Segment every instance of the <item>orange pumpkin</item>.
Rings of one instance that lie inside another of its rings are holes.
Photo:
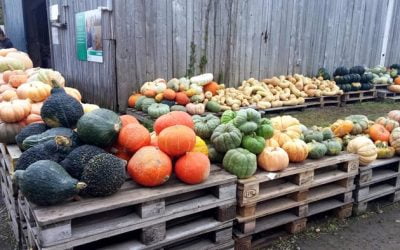
[[[375,120],[375,123],[379,124],[383,126],[390,132],[394,129],[398,127],[399,127],[399,123],[396,121],[389,118],[381,117],[380,117]]]
[[[183,92],[179,92],[175,94],[177,95],[176,96],[175,99],[176,103],[183,106],[187,105],[190,101],[189,97]]]
[[[352,131],[354,125],[352,121],[348,120],[337,120],[336,122],[331,125],[331,127],[330,127],[335,136],[340,137],[342,137],[348,134]]]
[[[31,109],[31,114],[35,114],[40,115],[41,109],[43,105],[43,102],[36,102],[38,103],[34,103],[30,106],[32,106]]]
[[[44,123],[44,122],[41,117],[40,115],[30,113],[24,121],[27,125],[31,124],[32,123]]]
[[[379,124],[373,124],[369,129],[369,134],[372,140],[375,141],[389,141],[390,133],[389,131],[385,129],[385,127]]]
[[[19,86],[17,90],[17,94],[20,99],[24,99],[28,98],[34,102],[41,102],[45,100],[50,94],[51,90],[51,86],[47,84],[37,81],[31,81],[33,82],[28,82],[23,84]]]
[[[122,127],[127,126],[129,124],[140,124],[139,122],[134,116],[130,115],[121,115],[120,118],[122,123]]]
[[[303,141],[299,139],[295,139],[285,143],[282,148],[285,150],[289,157],[290,162],[301,162],[305,160],[307,158],[308,154],[308,149],[307,144]]]
[[[148,89],[144,91],[143,94],[147,97],[155,97],[157,93],[155,90],[151,89]]]
[[[1,120],[8,123],[12,123],[21,121],[24,119],[30,114],[31,110],[31,104],[29,100],[22,100],[16,99],[9,102],[4,102],[0,103],[0,120]]]
[[[218,90],[219,90],[219,84],[213,81],[209,83],[205,85],[204,84],[203,90],[204,88],[204,92],[205,92],[209,91],[210,92],[214,95],[216,95]]]
[[[156,133],[154,132],[152,132],[151,135],[151,143],[149,143],[153,146],[159,147],[158,146],[158,137]]]
[[[78,90],[74,88],[68,87],[64,87],[65,92],[69,95],[73,97],[80,102],[81,102],[82,98],[81,94],[80,94],[79,90]]]
[[[15,90],[11,85],[7,84],[4,84],[0,86],[0,94],[7,90]]]
[[[136,94],[132,94],[129,98],[128,101],[128,105],[130,108],[134,108],[135,106],[135,104],[137,100],[140,96],[142,96],[141,94],[135,93]]]
[[[154,130],[158,135],[164,129],[171,126],[176,125],[184,125],[192,129],[194,129],[194,123],[191,116],[185,112],[181,111],[173,111],[171,112],[161,116],[155,121],[153,125]]]
[[[150,144],[151,139],[150,138],[150,134],[148,130],[143,126],[139,124],[128,124],[120,130],[118,138],[118,143],[129,151],[131,152],[135,152],[141,148]]]
[[[24,52],[18,51],[14,51],[7,53],[7,56],[5,57],[14,58],[20,61],[24,64],[26,70],[27,69],[33,68],[33,63],[28,54]]]
[[[175,165],[175,173],[178,179],[185,183],[193,185],[194,184],[198,184],[204,182],[208,177],[210,173],[210,162],[209,158],[202,153],[198,152],[188,152],[178,159]]]
[[[279,142],[272,138],[267,140],[266,141],[266,147],[280,147]]]
[[[258,155],[258,166],[263,169],[267,171],[279,171],[283,170],[288,167],[289,163],[289,157],[285,150],[281,148],[277,147],[265,147],[263,151]]]
[[[122,146],[117,143],[113,143],[115,144],[111,147],[110,152],[121,159],[126,160],[127,162],[131,159],[132,155],[132,153],[131,153]]]
[[[8,70],[4,72],[3,73],[3,79],[5,83],[8,83],[11,76],[14,75],[26,75],[26,73],[22,70]]]
[[[194,148],[196,140],[196,135],[192,129],[186,126],[182,125],[173,125],[175,126],[168,127],[161,131],[158,137],[158,145],[161,150],[166,153],[170,156],[179,156],[185,153],[190,151]]]
[[[394,80],[394,84],[399,85],[400,85],[400,76],[397,76]]]
[[[15,88],[17,88],[22,84],[26,82],[27,82],[28,78],[27,75],[11,75],[9,78],[9,84]]]
[[[9,89],[5,91],[1,94],[1,96],[2,100],[5,101],[10,101],[14,99],[18,99],[17,93],[16,93],[15,89]]]
[[[174,90],[170,89],[165,89],[167,90],[164,90],[163,94],[163,98],[167,100],[174,100],[176,96],[176,92]]]
[[[127,169],[130,176],[134,181],[141,185],[151,187],[158,186],[166,182],[169,178],[172,172],[172,163],[170,158],[163,152],[156,147],[150,146],[145,146],[136,152],[133,156],[128,163]]]

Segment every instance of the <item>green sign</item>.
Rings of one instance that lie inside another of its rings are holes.
[[[86,33],[86,24],[85,13],[81,12],[76,14],[76,48],[77,58],[82,61],[87,61],[87,49],[86,38],[87,40]]]

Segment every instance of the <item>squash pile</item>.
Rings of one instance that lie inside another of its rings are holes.
[[[344,92],[363,90],[368,90],[373,88],[375,83],[374,80],[376,77],[375,75],[363,66],[354,66],[349,69],[343,66],[336,68],[333,75],[336,83]]]

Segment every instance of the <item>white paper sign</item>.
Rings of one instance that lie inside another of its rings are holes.
[[[59,39],[58,28],[56,27],[51,27],[52,40],[52,44],[56,45],[59,44],[60,44]]]
[[[59,5],[57,4],[53,5],[50,8],[50,20],[53,21],[58,21],[59,15]]]

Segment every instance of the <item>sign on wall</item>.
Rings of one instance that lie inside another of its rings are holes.
[[[89,61],[101,63],[103,62],[103,48],[102,39],[101,16],[101,10],[97,9],[88,11],[76,13],[75,17],[76,27],[76,48],[77,58],[82,61]]]

